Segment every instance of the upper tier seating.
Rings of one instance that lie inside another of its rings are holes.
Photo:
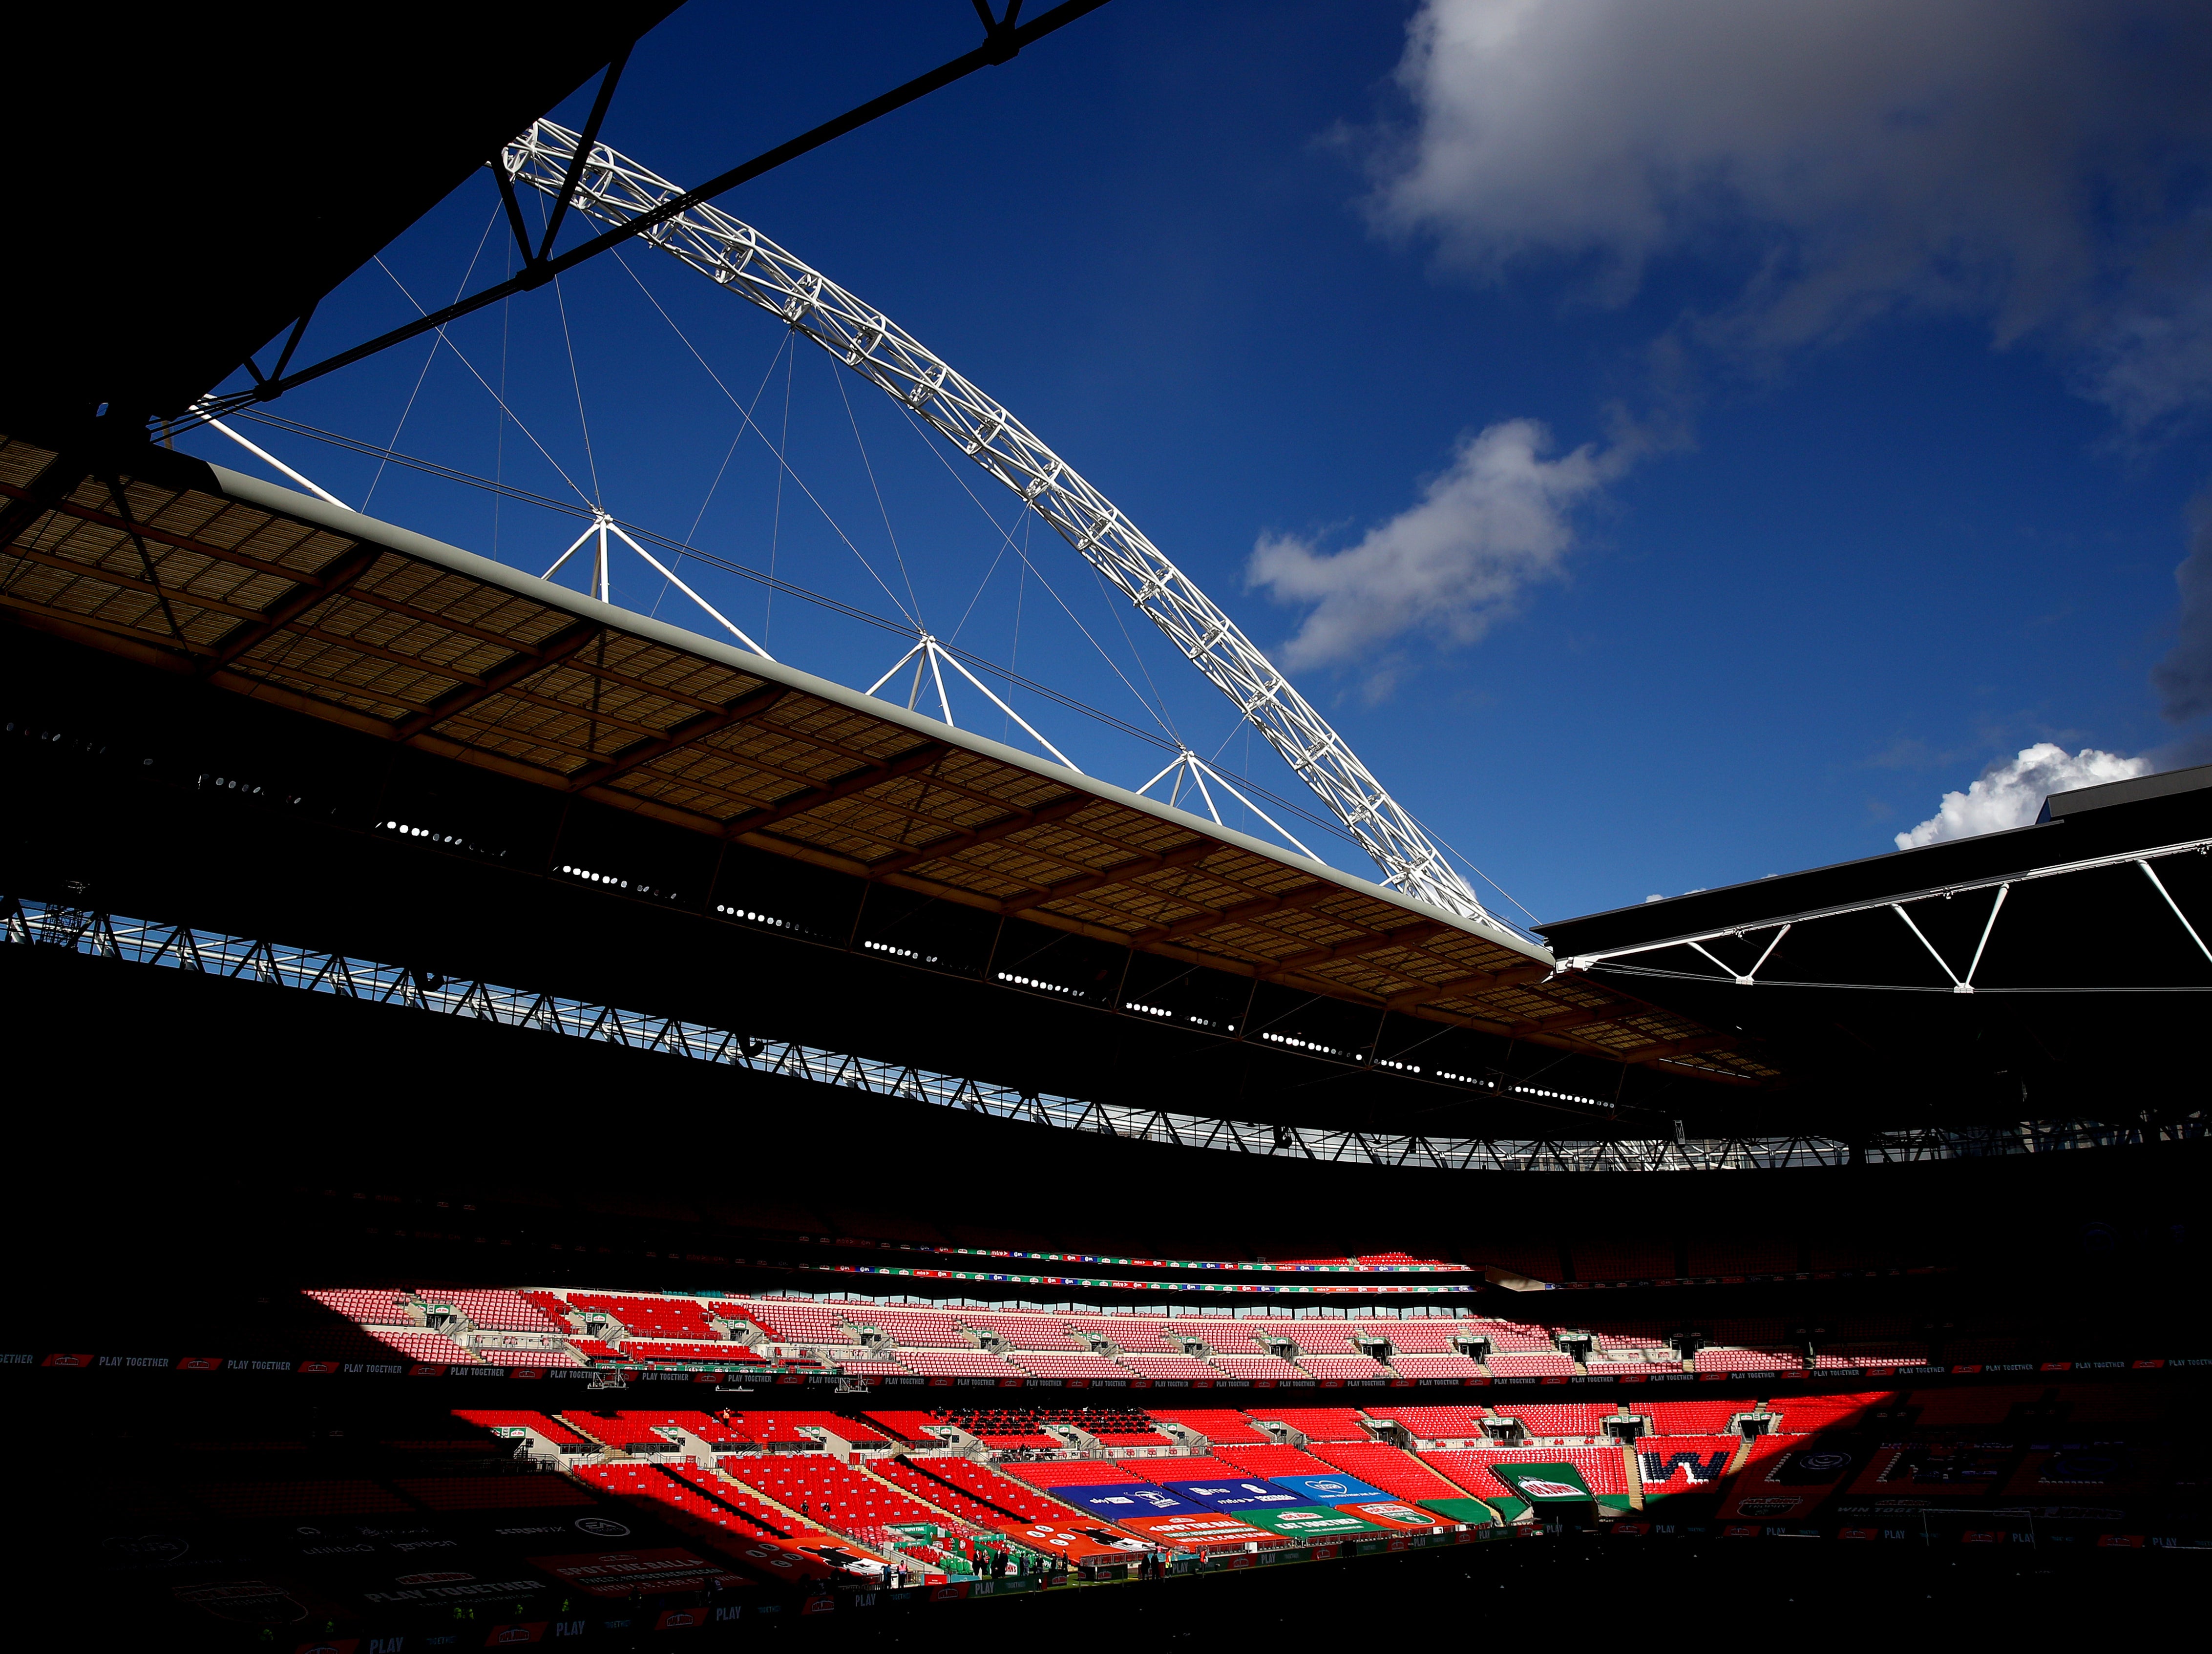
[[[1659,1436],[1692,1436],[1715,1433],[1726,1430],[1730,1417],[1752,1410],[1751,1401],[1741,1399],[1717,1399],[1708,1401],[1631,1402],[1631,1410],[1650,1419],[1650,1434]]]
[[[961,1351],[942,1348],[908,1348],[902,1346],[896,1352],[898,1360],[910,1371],[927,1376],[982,1377],[1012,1378],[1022,1377],[1022,1371],[1001,1357],[971,1349]],[[855,1364],[847,1363],[848,1370]]]
[[[860,1341],[856,1332],[845,1323],[839,1307],[805,1300],[780,1299],[725,1299],[716,1306],[726,1314],[739,1316],[758,1327],[775,1342],[818,1346],[854,1347]]]
[[[1343,1382],[1363,1382],[1389,1378],[1391,1370],[1367,1355],[1302,1354],[1298,1364],[1316,1378]]]
[[[1483,1377],[1484,1370],[1475,1360],[1462,1354],[1417,1353],[1393,1355],[1391,1365],[1401,1377],[1411,1378],[1465,1378]]]
[[[1470,1320],[1463,1323],[1468,1333],[1488,1338],[1492,1351],[1499,1353],[1532,1352],[1554,1352],[1550,1329],[1504,1322]]]
[[[745,1347],[724,1341],[682,1341],[627,1338],[622,1347],[625,1359],[727,1365],[759,1365],[765,1359]]]
[[[1177,1406],[1152,1406],[1148,1410],[1157,1418],[1182,1424],[1218,1445],[1241,1443],[1272,1443],[1273,1438],[1241,1411],[1226,1408],[1194,1408]]]
[[[429,1303],[447,1304],[468,1318],[479,1330],[565,1334],[571,1330],[565,1320],[557,1322],[538,1305],[517,1292],[503,1290],[462,1289],[452,1291],[423,1291],[417,1294]]]
[[[416,1362],[452,1365],[482,1365],[480,1358],[444,1335],[423,1331],[406,1331],[375,1327],[364,1327],[366,1335]]]
[[[1072,1351],[1043,1351],[1024,1348],[1012,1351],[1008,1358],[1023,1370],[1042,1377],[1093,1377],[1128,1379],[1132,1370],[1094,1353]]]
[[[1316,1444],[1311,1452],[1334,1468],[1376,1487],[1397,1498],[1414,1501],[1431,1499],[1456,1499],[1465,1496],[1462,1488],[1441,1476],[1412,1454],[1387,1444]]]
[[[1310,1376],[1289,1362],[1272,1355],[1245,1355],[1217,1353],[1206,1359],[1218,1371],[1232,1377],[1243,1379],[1302,1379]]]
[[[1541,1438],[1599,1436],[1602,1432],[1601,1421],[1618,1417],[1618,1409],[1611,1403],[1534,1404],[1501,1399],[1491,1409],[1502,1419],[1518,1420],[1528,1436]]]
[[[1692,1365],[1696,1371],[1747,1372],[1759,1371],[1794,1372],[1802,1371],[1802,1359],[1794,1352],[1777,1349],[1758,1350],[1745,1348],[1708,1347],[1696,1351]]]
[[[1328,1473],[1333,1467],[1303,1450],[1280,1445],[1215,1445],[1214,1455],[1250,1475],[1264,1477]]]
[[[1223,1377],[1222,1370],[1192,1357],[1128,1353],[1117,1358],[1121,1365],[1147,1378],[1157,1379],[1213,1380]]]
[[[975,1351],[977,1344],[958,1316],[949,1312],[879,1306],[854,1306],[847,1311],[847,1318],[860,1327],[872,1327],[890,1335],[898,1347]]]
[[[1063,1352],[1075,1350],[1078,1347],[1066,1319],[1040,1315],[1007,1314],[981,1314],[963,1310],[959,1318],[967,1327],[997,1335],[1012,1349]]]
[[[1183,1344],[1170,1338],[1159,1322],[1134,1317],[1117,1317],[1080,1316],[1069,1317],[1068,1324],[1075,1332],[1100,1334],[1124,1350],[1139,1353],[1181,1356],[1185,1353]]]
[[[1647,1362],[1640,1352],[1612,1352],[1607,1353],[1620,1359],[1607,1359],[1601,1356],[1595,1356],[1585,1363],[1585,1371],[1591,1376],[1597,1377],[1647,1373],[1653,1370],[1651,1363]]]
[[[696,1302],[688,1298],[569,1290],[565,1296],[573,1308],[610,1315],[620,1323],[629,1337],[720,1342],[719,1335],[708,1320],[706,1310]]]
[[[479,1355],[485,1362],[508,1368],[576,1368],[588,1364],[569,1348],[552,1349],[508,1347],[491,1342],[480,1348]],[[487,1335],[489,1338],[495,1341],[503,1335]]]
[[[1490,1371],[1496,1377],[1547,1377],[1572,1375],[1576,1371],[1574,1364],[1568,1357],[1555,1351],[1528,1351],[1492,1354],[1485,1359]]]
[[[374,1289],[310,1289],[302,1293],[345,1318],[364,1325],[403,1326],[416,1324],[412,1315],[404,1308],[402,1295],[393,1288]]]
[[[1413,1320],[1364,1323],[1348,1328],[1348,1331],[1388,1340],[1395,1353],[1447,1355],[1461,1353],[1451,1340],[1461,1333],[1457,1323],[1448,1320]]]
[[[1301,1321],[1294,1323],[1287,1334],[1298,1345],[1302,1359],[1309,1355],[1342,1356],[1364,1356],[1365,1347],[1352,1341],[1352,1334],[1368,1330],[1343,1323]]]
[[[1246,1410],[1255,1419],[1281,1423],[1317,1442],[1363,1442],[1373,1440],[1358,1410],[1347,1408],[1271,1408],[1256,1405]]]
[[[1367,1409],[1371,1416],[1391,1419],[1401,1424],[1416,1440],[1485,1439],[1486,1412],[1480,1407],[1376,1405]]]

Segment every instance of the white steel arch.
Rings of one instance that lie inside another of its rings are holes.
[[[1449,912],[1497,923],[1468,882],[1325,721],[1234,623],[1106,498],[1008,412],[896,325],[749,226],[705,204],[644,229],[640,237],[782,319],[927,422],[1034,510],[1156,623],[1323,800],[1384,873],[1385,884]],[[570,199],[573,209],[611,227],[628,223],[685,191],[596,143]],[[559,199],[566,185],[579,135],[542,120],[503,149],[500,162],[513,179]]]

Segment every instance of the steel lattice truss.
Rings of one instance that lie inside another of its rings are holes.
[[[674,1019],[478,981],[442,978],[410,967],[32,899],[0,896],[0,945],[42,947],[144,965],[206,973],[602,1042],[1058,1128],[1182,1146],[1309,1160],[1484,1171],[1744,1171],[1849,1164],[1856,1152],[1844,1140],[1807,1135],[1671,1140],[1527,1140],[1451,1139],[1281,1127],[1043,1094]],[[2197,1105],[2160,1122],[2045,1121],[1963,1128],[1928,1128],[1875,1134],[1855,1150],[1867,1164],[1916,1162],[2062,1151],[2199,1138],[2208,1134],[2207,1110]]]
[[[1470,885],[1325,721],[1223,611],[1105,497],[1007,411],[886,317],[749,226],[704,204],[643,230],[641,238],[778,317],[928,423],[1033,509],[1157,624],[1315,791],[1383,872],[1385,884],[1462,917],[1492,919]],[[568,199],[574,210],[610,226],[626,225],[685,191],[596,143]],[[560,200],[566,188],[579,135],[543,120],[502,150],[501,163],[513,178]]]

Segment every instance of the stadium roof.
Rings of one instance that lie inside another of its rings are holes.
[[[153,448],[112,487],[33,442],[0,435],[0,605],[45,631],[442,757],[867,881],[1351,1002],[1593,1056],[1743,1083],[1776,1075],[1729,1037],[1584,977],[1560,974],[1546,950],[1499,926],[1456,916],[1215,824],[913,712],[320,501]]]

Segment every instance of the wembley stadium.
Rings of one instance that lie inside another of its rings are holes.
[[[10,253],[9,374],[0,385],[0,707],[11,775],[0,890],[18,1128],[8,1221],[19,1287],[3,1376],[37,1470],[40,1646],[331,1650],[1068,1634],[1152,1637],[1819,1635],[1854,1601],[1872,1637],[1954,1614],[1972,1627],[2191,1590],[2212,1356],[2194,1322],[2207,1143],[2195,999],[2212,974],[2212,766],[2052,794],[2036,824],[1524,928],[1502,920],[1257,650],[1089,483],[891,322],[710,201],[750,178],[1025,49],[1080,53],[1090,1],[991,14],[972,52],[695,191],[662,180],[599,136],[629,48],[672,6],[602,6],[540,36],[441,15],[429,57],[394,32],[264,105],[231,164],[258,174],[251,215],[209,207],[204,177],[145,166],[140,129],[197,123],[210,83],[283,84],[290,46],[52,21],[32,118],[70,138],[78,176],[177,241],[162,283],[73,234]],[[380,349],[303,346],[316,301],[463,185],[554,216],[508,296],[603,242],[668,251],[897,400],[1119,589],[1248,720],[1374,867],[1350,873],[1291,841],[1248,784],[1183,751],[1188,787],[1131,789],[1076,769],[948,648],[919,635],[904,702],[769,658],[605,511],[584,524],[568,584],[203,454],[275,440],[283,392]],[[304,181],[327,112],[400,84],[410,105],[338,216]],[[615,602],[607,562],[634,550],[700,603],[678,623]],[[957,673],[1006,713],[1006,740],[956,725],[943,684]],[[544,112],[598,88],[580,129]]]

